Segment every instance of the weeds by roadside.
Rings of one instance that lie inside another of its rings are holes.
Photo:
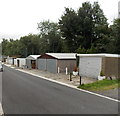
[[[120,87],[120,79],[112,80],[105,79],[103,80],[98,81],[88,84],[83,84],[79,86],[78,87],[78,88],[87,90],[94,91],[107,90],[118,88]]]

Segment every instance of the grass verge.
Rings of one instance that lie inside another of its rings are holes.
[[[79,86],[78,87],[78,88],[87,90],[94,91],[107,90],[118,88],[120,87],[120,80],[111,80],[106,79],[98,81],[88,84],[83,84]]]

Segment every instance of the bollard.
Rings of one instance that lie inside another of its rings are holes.
[[[68,68],[66,66],[66,76],[68,73]]]
[[[81,75],[80,78],[80,86],[82,84],[81,81]]]
[[[72,73],[70,73],[70,81],[72,81]]]

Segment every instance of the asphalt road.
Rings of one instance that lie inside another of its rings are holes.
[[[2,77],[2,102],[3,112],[6,114],[117,114],[118,112],[118,103],[114,101],[110,100],[84,92],[71,88],[55,83],[39,78],[36,77],[22,72],[17,71],[8,67],[4,66],[4,71]]]

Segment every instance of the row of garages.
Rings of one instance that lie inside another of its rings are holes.
[[[74,53],[47,53],[43,55],[40,56],[40,58],[39,56],[37,61],[38,67],[37,65],[38,69],[48,71],[54,73],[58,73],[58,72],[62,73],[66,72],[66,67],[68,72],[74,71],[73,70],[76,65],[76,54]]]
[[[37,69],[50,72],[53,73],[66,73],[66,70],[69,74],[69,72],[73,71],[73,70],[76,65],[76,54],[74,53],[45,53],[47,54],[39,55],[30,55],[26,58],[16,58],[8,57],[6,61],[6,63],[17,66],[18,67],[32,69]]]
[[[75,66],[77,65],[77,63],[76,59],[79,59],[78,66],[79,71],[79,75],[85,77],[90,77],[97,78],[100,74],[101,70],[105,75],[105,76],[110,77],[120,78],[120,55],[114,54],[84,54],[66,53],[46,53],[42,55],[31,55],[26,58],[10,58],[10,56],[7,60],[6,59],[7,63],[15,65],[19,67],[31,69],[37,69],[50,72],[53,73],[68,73],[73,71]]]

